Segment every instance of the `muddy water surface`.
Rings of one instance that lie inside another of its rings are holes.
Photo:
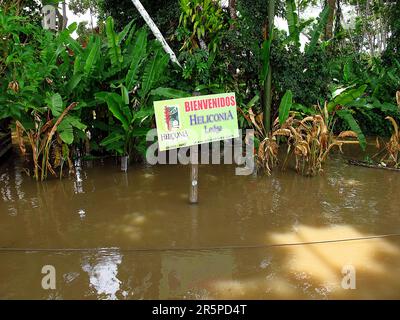
[[[303,243],[337,240],[400,233],[400,173],[350,166],[338,157],[330,161],[323,175],[313,178],[301,177],[290,170],[274,172],[271,177],[235,176],[233,165],[200,165],[199,205],[188,205],[189,167],[176,165],[144,166],[131,166],[128,173],[122,173],[113,161],[78,162],[76,177],[37,183],[25,175],[18,159],[13,158],[0,165],[0,298],[101,299],[230,299],[309,298],[318,299],[351,298],[400,298],[400,236],[351,241],[293,245]],[[53,265],[56,270],[56,290],[43,290],[41,286],[43,265]],[[356,290],[342,288],[342,267],[351,265],[356,269]]]

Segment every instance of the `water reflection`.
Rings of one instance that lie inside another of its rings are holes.
[[[77,194],[84,193],[83,184],[82,170],[81,163],[81,159],[80,161],[79,159],[74,161],[75,175],[74,180],[74,192]]]
[[[84,209],[79,209],[78,212],[79,216],[82,220],[86,217],[86,213]]]
[[[122,261],[122,256],[117,252],[119,251],[105,253],[100,250],[99,252],[92,255],[84,256],[82,263],[82,270],[89,274],[89,288],[95,291],[96,296],[101,299],[110,299],[114,300],[118,298],[116,295],[120,288],[121,281],[117,278],[118,272],[118,267]]]
[[[8,172],[4,173],[0,176],[1,190],[0,188],[1,192],[3,201],[8,202],[6,201],[10,201],[14,200],[12,198],[10,184],[10,177],[8,173],[6,173]]]

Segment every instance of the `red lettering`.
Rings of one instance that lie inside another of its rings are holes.
[[[207,109],[218,108],[222,107],[235,106],[236,104],[236,99],[234,95],[231,96],[218,98],[210,98],[202,100],[198,100],[188,101],[185,102],[185,111],[187,112],[200,110]]]
[[[233,106],[235,106],[236,105],[235,96],[231,96],[230,99],[232,107]]]

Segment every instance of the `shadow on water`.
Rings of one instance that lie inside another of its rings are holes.
[[[271,177],[235,176],[233,166],[200,165],[199,205],[188,205],[189,167],[176,165],[148,167],[144,166],[131,166],[127,174],[120,172],[113,161],[77,162],[77,173],[75,177],[37,183],[25,175],[18,159],[12,159],[0,167],[0,246],[4,248],[27,248],[32,250],[0,252],[0,298],[25,298],[150,299],[155,298],[206,299],[210,298],[225,299],[312,298],[316,299],[337,298],[400,298],[400,237],[305,245],[268,247],[269,245],[362,237],[381,234],[400,233],[399,201],[397,196],[400,185],[398,173],[348,166],[339,156],[331,160],[323,175],[313,178],[302,177],[289,170],[285,172],[275,171]],[[57,286],[55,290],[43,290],[41,285],[43,265],[52,265],[56,268]],[[356,273],[356,290],[342,289],[342,268],[347,265],[355,266]],[[92,251],[31,251],[36,248],[106,248]],[[214,248],[207,250],[159,250],[163,248]],[[233,248],[253,245],[266,245],[258,248]],[[146,248],[150,251],[133,251]]]

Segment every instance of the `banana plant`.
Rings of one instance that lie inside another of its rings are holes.
[[[112,63],[112,67],[118,69],[120,69],[123,61],[123,58],[121,50],[119,38],[117,34],[114,30],[114,21],[113,19],[110,15],[106,20],[106,25],[107,43],[109,51],[109,56]]]
[[[299,18],[296,12],[296,5],[295,0],[286,0],[286,19],[288,23],[289,36],[286,40],[287,42],[291,41],[300,50],[300,36],[304,29],[313,23],[313,19],[308,19],[304,21],[299,21]],[[316,48],[319,40],[324,31],[329,15],[330,9],[327,5],[320,13],[318,18],[311,31],[311,35],[310,42],[306,45],[305,50],[306,55],[312,55]]]
[[[312,55],[314,52],[317,46],[319,40],[324,31],[325,27],[327,23],[330,11],[330,7],[326,6],[321,12],[318,18],[317,22],[314,26],[311,33],[311,38],[309,43],[306,47],[304,52],[308,55]]]
[[[95,95],[96,99],[107,104],[108,108],[115,118],[119,121],[120,125],[116,124],[112,127],[108,136],[101,141],[100,145],[106,148],[107,151],[116,152],[118,155],[123,156],[131,154],[133,150],[133,141],[135,137],[141,137],[145,136],[148,130],[148,126],[146,126],[146,122],[152,114],[152,110],[148,109],[144,109],[136,111],[130,108],[129,102],[129,96],[127,88],[123,85],[120,85],[120,94],[113,92],[100,92]]]
[[[135,149],[140,152],[144,151],[143,146],[144,138],[150,128],[154,111],[152,106],[138,109],[132,107],[134,102],[130,100],[127,88],[121,84],[119,94],[112,92],[100,92],[95,95],[98,101],[106,103],[110,112],[119,121],[110,128],[109,135],[101,141],[100,145],[104,147],[109,152],[114,152],[118,155],[123,156],[128,156],[132,154]],[[155,97],[178,98],[190,95],[186,93],[175,89],[159,87],[151,91],[150,95]]]
[[[271,129],[271,118],[272,96],[272,73],[270,61],[271,51],[271,47],[273,39],[274,24],[275,14],[275,0],[268,1],[268,37],[264,41],[262,45],[261,52],[261,63],[262,67],[260,75],[260,85],[263,89],[262,91],[262,95],[264,119],[264,126],[266,131],[269,132]]]
[[[60,166],[60,178],[62,175],[63,162],[67,162],[72,169],[69,147],[74,141],[75,136],[74,132],[79,131],[84,134],[86,127],[74,112],[79,108],[77,103],[72,103],[68,106],[66,106],[59,93],[47,94],[45,101],[47,112],[40,112],[37,110],[33,110],[25,116],[16,121],[16,131],[20,149],[24,155],[26,151],[24,140],[24,136],[26,136],[31,148],[33,164],[33,175],[36,180],[43,180],[47,178],[48,171],[57,176],[55,169]]]
[[[300,43],[300,36],[304,29],[310,25],[313,21],[313,19],[307,19],[303,21],[300,20],[297,13],[296,4],[295,0],[286,0],[286,19],[288,23],[288,27],[289,35],[285,42],[292,42],[296,48],[300,49],[301,44]]]
[[[291,90],[287,90],[282,99],[279,108],[279,123],[282,125],[288,118],[291,110],[300,112],[300,114],[313,116],[319,114],[323,116],[328,127],[333,130],[334,125],[338,118],[345,122],[350,128],[350,130],[356,133],[361,148],[364,150],[367,144],[365,136],[353,115],[357,112],[362,112],[362,109],[368,107],[366,100],[362,97],[367,87],[366,85],[358,87],[339,88],[333,92],[331,100],[326,102],[324,108],[308,108],[297,103],[293,103],[293,98]]]
[[[107,18],[106,26],[108,54],[112,67],[119,73],[120,77],[117,81],[112,82],[108,91],[99,92],[95,96],[98,103],[105,103],[119,125],[114,126],[107,137],[101,141],[100,145],[105,147],[107,151],[112,151],[122,156],[131,155],[134,149],[133,143],[136,142],[136,149],[143,147],[143,139],[152,124],[153,108],[153,101],[158,98],[177,98],[189,95],[179,90],[162,87],[161,84],[165,82],[165,76],[168,67],[169,57],[162,49],[161,45],[156,41],[148,41],[148,34],[145,27],[135,31],[133,26],[129,25],[119,34],[114,31],[112,18]],[[125,41],[121,40],[126,37]]]
[[[288,24],[289,35],[289,39],[293,41],[297,48],[300,48],[300,35],[301,31],[299,27],[298,16],[296,12],[296,7],[295,0],[286,0],[286,17]]]

